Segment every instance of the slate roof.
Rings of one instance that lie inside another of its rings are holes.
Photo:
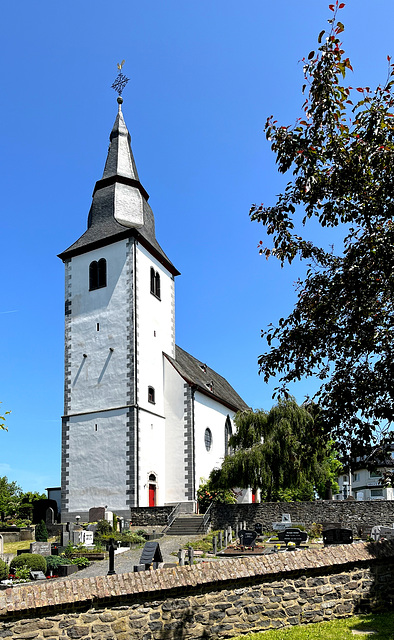
[[[202,393],[220,402],[235,411],[251,409],[236,392],[226,379],[221,376],[203,362],[198,360],[188,353],[176,345],[175,350],[175,359],[167,354],[165,356],[178,372],[183,379],[191,385],[196,387]]]
[[[97,182],[93,194],[93,199],[88,218],[88,228],[79,239],[59,255],[63,261],[72,257],[121,240],[128,237],[136,237],[174,276],[180,273],[171,262],[157,241],[155,234],[155,224],[153,212],[148,203],[149,196],[140,182],[131,148],[131,138],[125,123],[119,102],[119,110],[110,137],[110,144],[102,179]],[[121,186],[123,192],[129,195],[129,203],[142,202],[143,220],[141,225],[127,226],[122,224],[115,218],[115,214],[125,203],[117,194],[116,188]]]

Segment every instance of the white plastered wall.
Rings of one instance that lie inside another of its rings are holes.
[[[126,327],[128,298],[127,293],[126,241],[121,241],[73,258],[71,262],[72,309],[71,324],[71,402],[70,413],[94,411],[122,406],[126,404],[126,390],[127,354]],[[93,291],[89,291],[89,266],[92,261],[105,258],[107,262],[107,286]]]
[[[197,490],[199,486],[201,478],[208,479],[211,470],[216,467],[220,467],[225,455],[225,426],[227,415],[229,415],[232,422],[233,433],[234,431],[233,418],[235,413],[215,400],[197,391],[195,395],[194,408],[195,416],[195,485]],[[208,427],[212,433],[212,443],[211,448],[208,452],[205,445],[205,431]]]
[[[166,490],[165,503],[176,503],[185,501],[185,479],[184,426],[184,380],[178,373],[170,362],[165,357],[164,362],[164,377],[166,428],[165,458],[166,468]]]
[[[166,487],[165,468],[165,453],[166,449],[165,432],[163,374],[163,352],[174,355],[174,278],[144,247],[139,244],[137,250],[136,280],[137,284],[137,335],[138,369],[139,439],[139,506],[149,506],[148,487],[149,474],[154,473],[157,479],[156,490],[156,505],[165,504]],[[160,300],[150,292],[150,275],[151,267],[160,274]],[[148,387],[153,387],[155,391],[155,403],[148,402]]]
[[[115,512],[127,509],[126,502],[126,409],[117,411],[99,412],[83,416],[71,417],[69,421],[69,482],[72,489],[69,496],[69,511],[86,511],[95,506],[108,506],[108,509]]]

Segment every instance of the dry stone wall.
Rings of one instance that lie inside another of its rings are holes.
[[[283,502],[225,505],[214,504],[211,513],[211,521],[212,529],[221,529],[228,525],[234,525],[246,520],[248,526],[252,526],[256,522],[261,522],[264,530],[271,530],[273,522],[280,522],[283,513],[290,513],[292,522],[305,523],[306,527],[314,523],[339,523],[344,527],[353,529],[353,533],[357,535],[360,529],[369,529],[376,525],[392,526],[394,522],[394,501],[341,501],[324,500],[312,502]]]
[[[240,633],[332,619],[347,616],[354,612],[392,607],[394,595],[394,544],[390,542],[371,544],[358,544],[240,559],[231,559],[141,573],[133,573],[95,578],[28,585],[0,592],[0,638],[17,639],[57,640],[61,638],[80,638],[88,640],[193,640],[226,638]]]

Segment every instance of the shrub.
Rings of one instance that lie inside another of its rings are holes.
[[[8,578],[9,571],[7,563],[0,559],[0,580],[4,580]]]
[[[39,524],[36,525],[35,532],[35,537],[36,541],[45,542],[49,541],[48,540],[48,532],[44,521],[42,519]]]
[[[82,557],[75,558],[70,561],[71,564],[76,564],[80,569],[83,568],[84,568],[90,565],[90,562],[88,558],[82,556]]]
[[[24,565],[28,566],[30,570],[37,571],[39,570],[45,573],[47,565],[44,557],[39,554],[24,553],[13,558],[10,564],[10,571],[15,570],[19,567]]]
[[[62,556],[48,556],[46,560],[47,564],[47,571],[55,571],[57,570],[59,566],[68,565],[72,563],[70,559],[66,557]]]

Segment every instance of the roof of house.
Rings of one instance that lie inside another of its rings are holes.
[[[174,275],[179,275],[179,272],[171,262],[156,240],[154,215],[148,203],[148,195],[139,179],[131,147],[131,138],[123,117],[121,109],[120,101],[118,112],[110,137],[110,143],[106,162],[102,178],[96,182],[88,218],[88,228],[79,239],[58,256],[63,260],[121,240],[128,237],[134,237],[144,246]],[[130,215],[130,210],[140,217],[140,222],[125,225],[120,222]]]
[[[174,367],[185,381],[202,393],[223,404],[235,411],[251,409],[236,392],[226,379],[221,376],[203,362],[198,360],[178,346],[175,346],[175,359],[167,354],[163,354]]]

